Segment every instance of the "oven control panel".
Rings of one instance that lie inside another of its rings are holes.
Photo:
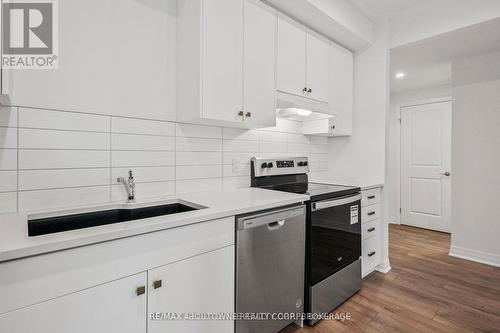
[[[275,159],[255,157],[251,159],[253,168],[254,177],[270,176],[279,175],[294,174],[309,173],[309,162],[307,157],[287,158],[273,158]]]

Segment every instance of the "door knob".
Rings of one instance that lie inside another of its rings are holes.
[[[139,286],[141,287],[137,287],[136,290],[136,294],[137,296],[141,296],[141,295],[145,294],[145,290],[146,290],[145,286]]]
[[[155,280],[153,283],[153,285],[154,289],[158,289],[162,287],[162,280]]]
[[[443,172],[445,173],[441,173],[441,175],[448,177],[452,175],[451,174],[450,172]]]

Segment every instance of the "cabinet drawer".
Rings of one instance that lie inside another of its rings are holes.
[[[362,225],[362,232],[363,240],[365,240],[369,238],[376,237],[379,235],[379,220],[373,220],[375,221],[368,222]]]
[[[376,205],[373,205],[362,207],[362,223],[364,223],[375,220],[379,219],[380,215],[380,205],[378,204],[374,204]]]
[[[366,206],[374,204],[380,203],[381,192],[379,188],[375,188],[370,190],[362,191],[362,206]]]
[[[380,253],[380,241],[379,237],[372,237],[363,241],[362,246],[363,247],[362,266],[363,276],[372,272],[379,263]]]

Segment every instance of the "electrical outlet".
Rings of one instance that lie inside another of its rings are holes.
[[[233,158],[232,161],[232,169],[234,173],[235,171],[235,173],[240,171],[240,160],[235,158]]]

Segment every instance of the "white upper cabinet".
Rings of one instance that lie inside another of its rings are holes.
[[[202,6],[203,24],[202,28],[203,32],[202,87],[203,117],[214,120],[233,121],[242,120],[238,114],[242,110],[243,58],[243,26],[242,22],[243,8],[243,0],[211,0],[204,1]]]
[[[307,36],[306,77],[307,97],[320,101],[327,102],[329,101],[330,88],[329,83],[330,62],[331,56],[330,57],[331,48],[329,42],[325,40],[321,37],[317,36],[312,32],[308,32]]]
[[[266,127],[275,125],[275,57],[276,11],[256,0],[178,0],[177,37],[178,58],[177,84],[178,120],[187,122],[238,127]]]
[[[261,125],[270,127],[275,126],[276,119],[275,110],[276,100],[275,96],[276,84],[276,41],[277,19],[277,10],[258,0],[245,0],[244,7],[244,50],[243,63],[244,67],[243,74],[243,110],[247,113],[251,113],[250,117],[246,117],[246,122],[253,124],[257,126]]]
[[[303,26],[284,15],[280,13],[278,21],[278,40],[277,75],[277,89],[282,92],[301,96],[305,95],[306,85],[306,31]]]
[[[335,116],[335,129],[334,134],[338,136],[352,135],[353,109],[353,94],[354,88],[353,84],[354,74],[354,63],[353,54],[349,51],[333,43],[331,49],[330,80],[330,94],[329,101],[330,109]]]
[[[305,27],[280,13],[278,23],[278,68],[277,72],[278,82],[278,91],[286,93],[305,97],[327,103],[329,98],[329,77],[330,55],[330,46],[327,40],[306,29]]]

